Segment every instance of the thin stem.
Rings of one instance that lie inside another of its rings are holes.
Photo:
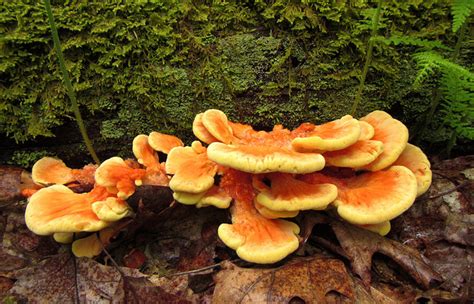
[[[66,89],[68,95],[71,101],[72,107],[76,120],[85,144],[91,156],[96,163],[100,165],[100,161],[97,156],[86,131],[82,117],[80,112],[75,93],[70,80],[65,64],[58,33],[53,14],[51,9],[50,0],[44,0],[45,7],[48,17],[49,24],[51,29],[54,45],[59,63],[60,69],[63,75],[63,79]]]
[[[368,46],[366,56],[366,60],[363,69],[361,77],[360,82],[351,110],[351,115],[355,115],[356,111],[361,99],[364,87],[365,81],[371,61],[372,57],[374,41],[373,37],[375,37],[378,29],[378,23],[380,18],[381,12],[381,8],[383,0],[378,0],[377,6],[375,14],[372,20],[372,25],[371,34],[368,42]]]

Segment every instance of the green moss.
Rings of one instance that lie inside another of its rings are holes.
[[[349,111],[363,64],[374,4],[367,1],[245,1],[213,2],[199,3],[192,1],[168,0],[160,2],[146,1],[115,4],[101,1],[53,5],[66,60],[82,112],[98,150],[102,152],[102,157],[117,154],[127,156],[134,135],[155,130],[180,136],[188,142],[192,140],[191,126],[195,114],[210,108],[219,108],[234,120],[251,124],[258,128],[269,129],[279,123],[291,128],[304,121],[322,122],[342,116]],[[0,65],[0,129],[3,135],[20,142],[56,136],[73,115],[60,79],[45,14],[40,5],[23,1],[7,1],[0,7],[0,50],[2,59]],[[373,64],[369,70],[366,89],[357,115],[361,116],[374,109],[385,109],[404,121],[414,121],[425,112],[430,95],[411,89],[415,66],[409,61],[411,49],[378,43],[374,49]],[[384,2],[384,12],[379,33],[385,36],[400,34],[427,39],[441,39],[451,42],[449,7],[448,0]],[[77,160],[82,150],[77,149],[66,156]]]
[[[35,162],[43,157],[47,156],[51,156],[54,157],[55,155],[48,151],[42,150],[23,150],[21,151],[15,151],[12,155],[10,159],[7,163],[14,165],[17,165],[24,168],[31,168]]]

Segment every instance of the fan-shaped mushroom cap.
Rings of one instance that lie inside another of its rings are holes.
[[[217,171],[217,165],[213,162],[209,160],[206,153],[198,153],[191,147],[174,147],[169,154],[166,163],[166,172],[169,174],[174,174],[170,181],[170,188],[174,191],[179,192],[198,193],[203,192],[211,188],[214,183],[214,177]]]
[[[103,248],[103,246],[98,237],[96,233],[95,233],[87,237],[77,240],[72,243],[72,250],[73,254],[77,257],[85,257],[92,258],[100,254]]]
[[[230,126],[228,122],[227,116],[220,110],[211,109],[204,112],[202,118],[202,122],[204,126],[210,134],[218,140],[226,144],[231,143],[234,139],[232,132],[232,128]]]
[[[264,218],[256,211],[233,216],[233,224],[221,224],[218,229],[218,234],[221,240],[229,247],[235,250],[238,256],[244,260],[255,263],[266,264],[274,263],[284,258],[298,248],[299,242],[296,235],[299,233],[299,227],[295,224],[288,221],[275,219],[273,220]]]
[[[75,233],[69,232],[57,232],[53,234],[53,237],[56,242],[63,244],[68,244],[73,242],[74,234]]]
[[[401,214],[412,205],[416,197],[416,179],[413,173],[405,167],[401,166],[393,166],[384,171],[368,172],[352,177],[342,179],[328,176],[318,173],[313,173],[308,175],[302,176],[303,180],[309,183],[315,183],[328,182],[336,185],[338,189],[338,196],[333,203],[335,205],[340,216],[349,222],[360,225],[375,224],[390,220]]]
[[[360,119],[360,120],[368,123],[374,127],[375,133],[371,140],[381,141],[383,143],[384,149],[382,153],[377,157],[377,159],[368,165],[367,165],[362,168],[372,171],[378,171],[388,167],[393,164],[406,147],[408,140],[408,130],[404,124],[393,118],[388,113],[381,111],[375,111]]]
[[[148,138],[148,142],[151,147],[156,151],[162,152],[163,153],[168,154],[172,148],[180,146],[184,146],[183,142],[178,137],[153,131],[149,134]]]
[[[221,224],[218,230],[218,235],[225,244],[236,251],[239,257],[247,261],[264,264],[277,262],[285,257],[297,249],[299,244],[297,235],[299,232],[299,227],[294,223],[283,220],[276,220],[268,219],[259,214],[255,208],[253,202],[255,196],[250,175],[245,173],[229,169],[223,175],[220,185],[234,200],[234,204],[231,208],[232,220],[232,224]]]
[[[137,169],[130,167],[121,157],[112,157],[101,164],[95,173],[95,179],[97,184],[109,188],[107,189],[116,188],[117,190],[117,196],[122,199],[126,199],[134,193],[135,189],[135,185],[141,185],[146,172],[144,169]]]
[[[377,224],[361,225],[358,226],[360,227],[367,230],[377,233],[382,236],[383,236],[387,235],[390,231],[391,227],[390,221],[385,221]]]
[[[195,116],[195,118],[193,122],[193,132],[196,137],[203,142],[208,144],[219,141],[219,140],[212,135],[207,129],[204,125],[202,121],[203,113],[200,113]]]
[[[292,218],[297,216],[299,212],[300,211],[278,211],[272,210],[262,205],[257,202],[254,202],[254,205],[257,210],[259,214],[268,219],[288,218]]]
[[[32,168],[32,178],[35,183],[44,184],[66,184],[71,182],[75,180],[73,173],[71,168],[67,167],[62,160],[50,157],[43,157],[34,164]]]
[[[323,124],[318,126],[310,124],[304,124],[292,132],[297,137],[293,139],[292,144],[293,148],[298,151],[331,151],[343,149],[355,143],[359,138],[361,132],[359,122],[350,115],[346,115],[340,119]]]
[[[110,194],[102,187],[96,187],[91,192],[79,194],[62,185],[54,185],[47,188],[43,188],[32,195],[26,208],[25,215],[25,220],[28,228],[36,234],[41,235],[49,235],[58,232],[66,232],[97,231],[109,225],[109,222],[101,220],[93,211],[91,206],[94,202],[106,199]]]
[[[91,207],[93,211],[97,216],[101,220],[110,222],[117,221],[131,214],[132,212],[126,202],[118,198],[114,197],[107,197],[106,199],[92,203]]]
[[[154,150],[149,143],[149,136],[141,134],[135,137],[133,141],[132,147],[133,153],[137,159],[139,163],[143,165],[148,168],[159,168],[160,165],[158,156]]]
[[[359,138],[359,140],[368,140],[372,139],[375,133],[375,131],[373,127],[368,123],[364,121],[359,121],[359,124],[361,131]]]
[[[416,198],[417,188],[416,178],[410,170],[402,166],[394,166],[384,171],[370,172],[348,179],[344,188],[339,191],[340,194],[334,203],[340,216],[350,222],[357,224],[375,224],[390,220],[401,214],[411,206]]]
[[[199,201],[196,205],[196,207],[200,208],[201,207],[214,206],[218,208],[224,209],[229,207],[232,200],[232,198],[224,191],[219,187],[215,186],[212,187],[212,188],[208,190],[205,194]]]
[[[332,166],[352,168],[358,168],[369,164],[375,160],[382,153],[383,149],[383,143],[379,141],[371,140],[360,140],[352,145],[344,149],[335,151],[330,151],[323,154],[327,164]]]
[[[417,180],[418,189],[417,192],[417,196],[424,194],[429,188],[431,184],[432,178],[432,173],[430,169],[430,163],[428,159],[421,149],[414,145],[408,143],[406,147],[402,153],[393,165],[397,165],[404,166],[408,168],[414,173]]]
[[[215,142],[209,145],[207,152],[209,159],[221,165],[229,167],[246,172],[253,173],[283,172],[290,173],[307,173],[321,170],[324,166],[325,162],[321,154],[315,153],[301,153],[277,146],[271,146],[250,144],[246,145],[227,145]]]
[[[190,205],[194,205],[198,208],[210,206],[214,206],[218,208],[224,209],[229,207],[232,200],[232,198],[223,191],[223,190],[216,186],[212,186],[210,189],[204,192],[198,193],[174,192],[173,196],[175,200],[183,204]]]
[[[335,185],[327,183],[319,184],[315,184],[307,183],[303,181],[295,179],[292,175],[280,173],[267,174],[267,177],[271,181],[271,186],[259,193],[256,197],[256,202],[272,210],[279,211],[292,211],[316,209],[317,210],[325,209],[327,205],[336,199],[338,193]]]

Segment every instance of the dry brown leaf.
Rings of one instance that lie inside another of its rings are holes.
[[[251,269],[241,268],[229,262],[223,263],[223,269],[217,274],[215,279],[216,285],[213,297],[213,303],[288,303],[292,300],[302,300],[306,303],[324,303],[328,300],[337,298],[340,303],[354,303],[354,297],[350,278],[343,263],[339,260],[322,258],[313,258],[294,261],[275,269]]]
[[[158,303],[164,301],[168,303],[190,303],[185,299],[172,294],[153,284],[140,272],[125,268],[120,269],[100,264],[91,259],[83,258],[75,258],[71,255],[57,255],[40,263],[36,266],[23,269],[17,272],[15,285],[10,289],[9,294],[18,300],[25,300],[32,303],[142,303]]]
[[[441,276],[432,269],[429,265],[424,262],[423,258],[417,250],[390,239],[341,221],[316,213],[307,214],[305,221],[305,233],[310,232],[315,224],[326,223],[330,225],[336,236],[342,248],[324,239],[326,247],[330,247],[329,249],[338,253],[350,260],[353,271],[362,278],[365,285],[369,286],[371,282],[371,274],[372,258],[375,253],[380,253],[392,259],[417,282],[426,289],[434,284],[442,281]],[[317,235],[319,231],[314,231],[313,234]]]

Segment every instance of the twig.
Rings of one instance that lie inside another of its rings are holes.
[[[360,82],[351,110],[351,114],[353,117],[356,113],[358,105],[362,97],[365,81],[368,71],[372,58],[373,49],[374,41],[373,36],[374,38],[376,34],[378,29],[378,24],[381,12],[381,8],[383,0],[378,0],[377,7],[375,13],[373,17],[372,22],[371,34],[369,38],[366,56],[366,60],[363,69],[361,77]]]
[[[179,276],[184,275],[196,273],[202,272],[207,270],[215,268],[221,266],[222,263],[226,261],[221,261],[221,262],[211,265],[201,268],[188,271],[173,273],[174,274],[165,275],[165,277]]]
[[[420,199],[420,201],[430,200],[438,198],[451,193],[455,191],[468,185],[472,184],[472,182],[470,181],[466,181],[452,188],[442,192],[435,195],[434,195]]]
[[[66,68],[58,33],[55,21],[52,12],[51,7],[50,0],[44,0],[45,8],[48,16],[49,24],[51,29],[54,45],[59,63],[60,69],[63,75],[63,80],[66,87],[66,91],[71,101],[73,111],[79,128],[85,144],[91,156],[96,163],[100,165],[100,160],[96,154],[91,142],[86,131],[82,117],[79,108],[74,90]]]

